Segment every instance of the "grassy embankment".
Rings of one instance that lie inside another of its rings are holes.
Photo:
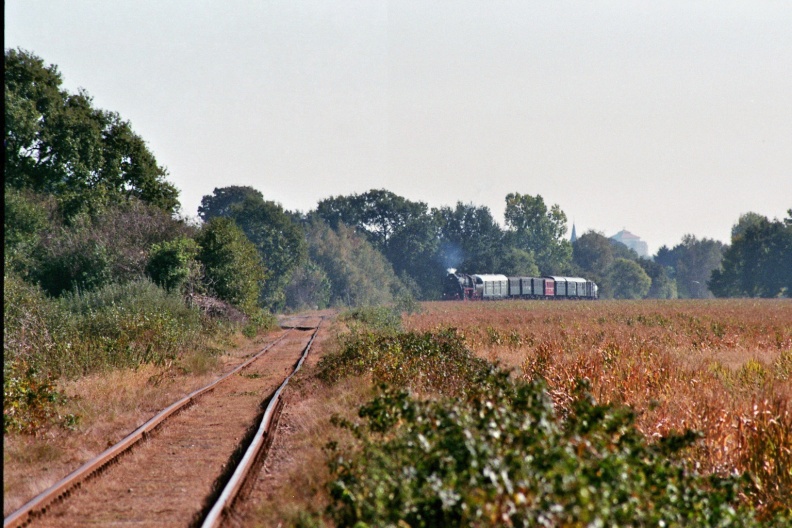
[[[109,286],[94,292],[70,294],[56,300],[12,276],[6,276],[4,296],[4,514],[8,513],[65,475],[87,459],[119,440],[157,411],[205,383],[223,369],[226,362],[237,360],[223,353],[229,350],[237,356],[251,352],[256,346],[255,334],[266,329],[271,322],[263,320],[253,322],[227,305],[222,307],[225,313],[211,316],[196,306],[188,306],[182,296],[168,293],[147,281]]]

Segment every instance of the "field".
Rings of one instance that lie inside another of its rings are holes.
[[[589,380],[594,397],[602,403],[628,404],[637,414],[637,427],[649,438],[689,429],[701,432],[704,436],[689,456],[699,471],[726,474],[749,469],[760,480],[766,496],[756,498],[761,503],[792,495],[792,306],[792,301],[717,300],[713,301],[653,301],[426,303],[423,313],[407,317],[404,327],[420,332],[455,327],[475,353],[512,370],[513,376],[529,380],[540,377],[546,380],[556,407],[564,408],[569,402],[577,379]]]
[[[705,526],[723,512],[722,503],[753,512],[730,522],[745,526],[753,514],[761,522],[784,526],[792,508],[792,302],[781,300],[720,300],[716,301],[481,302],[425,302],[420,312],[404,316],[397,337],[378,338],[382,330],[356,330],[354,338],[344,337],[316,368],[305,373],[296,386],[284,433],[277,441],[268,468],[268,501],[252,514],[260,525],[351,525],[358,520],[433,526],[427,515],[439,513],[449,525],[532,525],[543,515],[542,509],[565,508],[551,523],[619,522],[656,524],[663,518]],[[553,405],[549,410],[519,409],[512,389],[492,388],[478,361],[503,367],[516,387],[539,379]],[[530,453],[549,469],[545,474],[514,464],[514,453]],[[542,505],[530,480],[544,481],[553,473],[563,484],[543,490],[552,501]],[[623,493],[632,506],[601,510],[618,502],[589,497]],[[560,425],[545,436],[545,445],[537,445],[543,420],[556,417]],[[732,500],[727,492],[697,503],[706,493],[723,491],[726,482],[741,482]],[[505,484],[480,476],[499,463]],[[461,447],[481,457],[479,462],[458,459]],[[600,407],[580,404],[581,386]],[[525,433],[524,413],[542,416]],[[656,479],[662,486],[644,484],[628,482],[640,478]],[[669,491],[690,486],[696,493],[675,495]],[[624,472],[608,476],[608,463]],[[368,329],[389,324],[375,319]],[[492,413],[495,421],[475,420]],[[291,453],[299,445],[299,458]]]

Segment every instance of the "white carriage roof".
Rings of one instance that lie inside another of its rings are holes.
[[[561,281],[577,283],[585,283],[586,279],[581,278],[577,277],[573,277],[553,276],[548,276],[548,278],[550,278],[556,281]]]
[[[472,276],[475,277],[480,278],[484,281],[505,281],[509,279],[505,275],[497,274],[477,274]]]

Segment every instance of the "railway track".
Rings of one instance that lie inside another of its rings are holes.
[[[82,466],[4,519],[4,528],[27,526],[81,526],[90,525],[183,526],[217,527],[226,522],[235,502],[244,495],[249,475],[261,464],[274,434],[282,406],[281,393],[306,359],[323,320],[317,317],[284,323],[285,333],[254,356],[218,380],[194,392],[163,410],[122,440]]]

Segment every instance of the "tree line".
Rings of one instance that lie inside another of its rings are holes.
[[[391,302],[402,298],[439,299],[447,267],[471,273],[500,273],[508,275],[580,275],[596,281],[604,298],[702,298],[716,296],[789,296],[792,289],[792,209],[785,220],[772,220],[751,212],[737,219],[730,244],[687,234],[674,248],[662,247],[652,259],[640,258],[633,250],[591,230],[572,243],[567,239],[568,218],[557,204],[547,205],[541,195],[511,193],[505,196],[505,212],[502,226],[487,207],[463,202],[435,209],[380,188],[357,194],[327,197],[309,212],[288,211],[252,187],[232,186],[218,188],[201,200],[197,225],[179,216],[178,192],[141,138],[118,114],[95,108],[84,89],[73,95],[62,88],[58,68],[23,50],[6,50],[5,215],[5,273],[11,273],[53,297],[143,278],[192,298],[207,296],[227,302],[246,313],[338,305],[358,305]]]

